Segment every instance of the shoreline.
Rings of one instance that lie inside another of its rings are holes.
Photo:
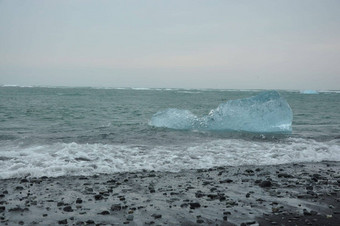
[[[7,225],[117,225],[217,225],[335,225],[340,222],[340,162],[327,162],[314,163],[301,163],[265,166],[227,166],[208,169],[186,170],[174,173],[149,171],[103,174],[92,176],[73,176],[1,179],[0,188],[0,225]]]

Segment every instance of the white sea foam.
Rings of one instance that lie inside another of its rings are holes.
[[[27,176],[51,176],[53,177],[65,175],[92,175],[102,173],[112,173],[117,172],[146,170],[167,171],[178,171],[183,169],[200,168],[206,168],[218,166],[261,165],[272,165],[296,162],[317,162],[325,160],[340,161],[340,145],[334,141],[326,142],[320,142],[299,138],[289,138],[282,142],[247,141],[240,139],[217,140],[194,145],[150,146],[126,145],[91,144],[63,143],[57,143],[50,145],[37,145],[28,147],[24,147],[9,145],[1,148],[0,157],[0,178],[9,178]]]

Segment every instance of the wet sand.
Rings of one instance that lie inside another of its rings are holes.
[[[70,225],[184,225],[340,225],[340,162],[290,164],[271,166],[256,166],[224,167],[196,170],[187,170],[176,173],[147,171],[122,173],[107,175],[50,178],[46,177],[38,178],[21,178],[0,180],[0,225],[55,225],[59,224]]]

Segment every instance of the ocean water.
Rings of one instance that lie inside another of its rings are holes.
[[[311,95],[298,91],[279,91],[281,95],[289,104],[293,112],[292,133],[284,134],[259,133],[253,132],[194,130],[180,130],[150,126],[150,120],[156,112],[170,108],[174,108],[188,110],[199,117],[209,114],[210,111],[226,101],[250,97],[261,93],[256,90],[209,90],[105,88],[15,87],[1,86],[0,91],[0,178],[8,178],[28,176],[93,175],[95,174],[145,170],[173,171],[224,166],[280,164],[298,162],[340,161],[340,91],[326,91]]]

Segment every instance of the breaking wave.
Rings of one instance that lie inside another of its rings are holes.
[[[0,178],[8,178],[28,176],[33,176],[37,177],[46,176],[56,177],[66,175],[92,175],[102,173],[110,173],[145,170],[168,171],[174,172],[185,169],[190,169],[207,168],[219,166],[262,165],[272,165],[299,162],[317,162],[326,160],[333,161],[340,161],[340,145],[336,141],[320,142],[311,139],[295,138],[288,138],[277,142],[251,141],[239,139],[220,139],[193,145],[188,144],[164,146],[132,145],[95,144],[61,143],[57,143],[50,145],[35,145],[24,147],[13,145],[3,146],[0,155]]]

